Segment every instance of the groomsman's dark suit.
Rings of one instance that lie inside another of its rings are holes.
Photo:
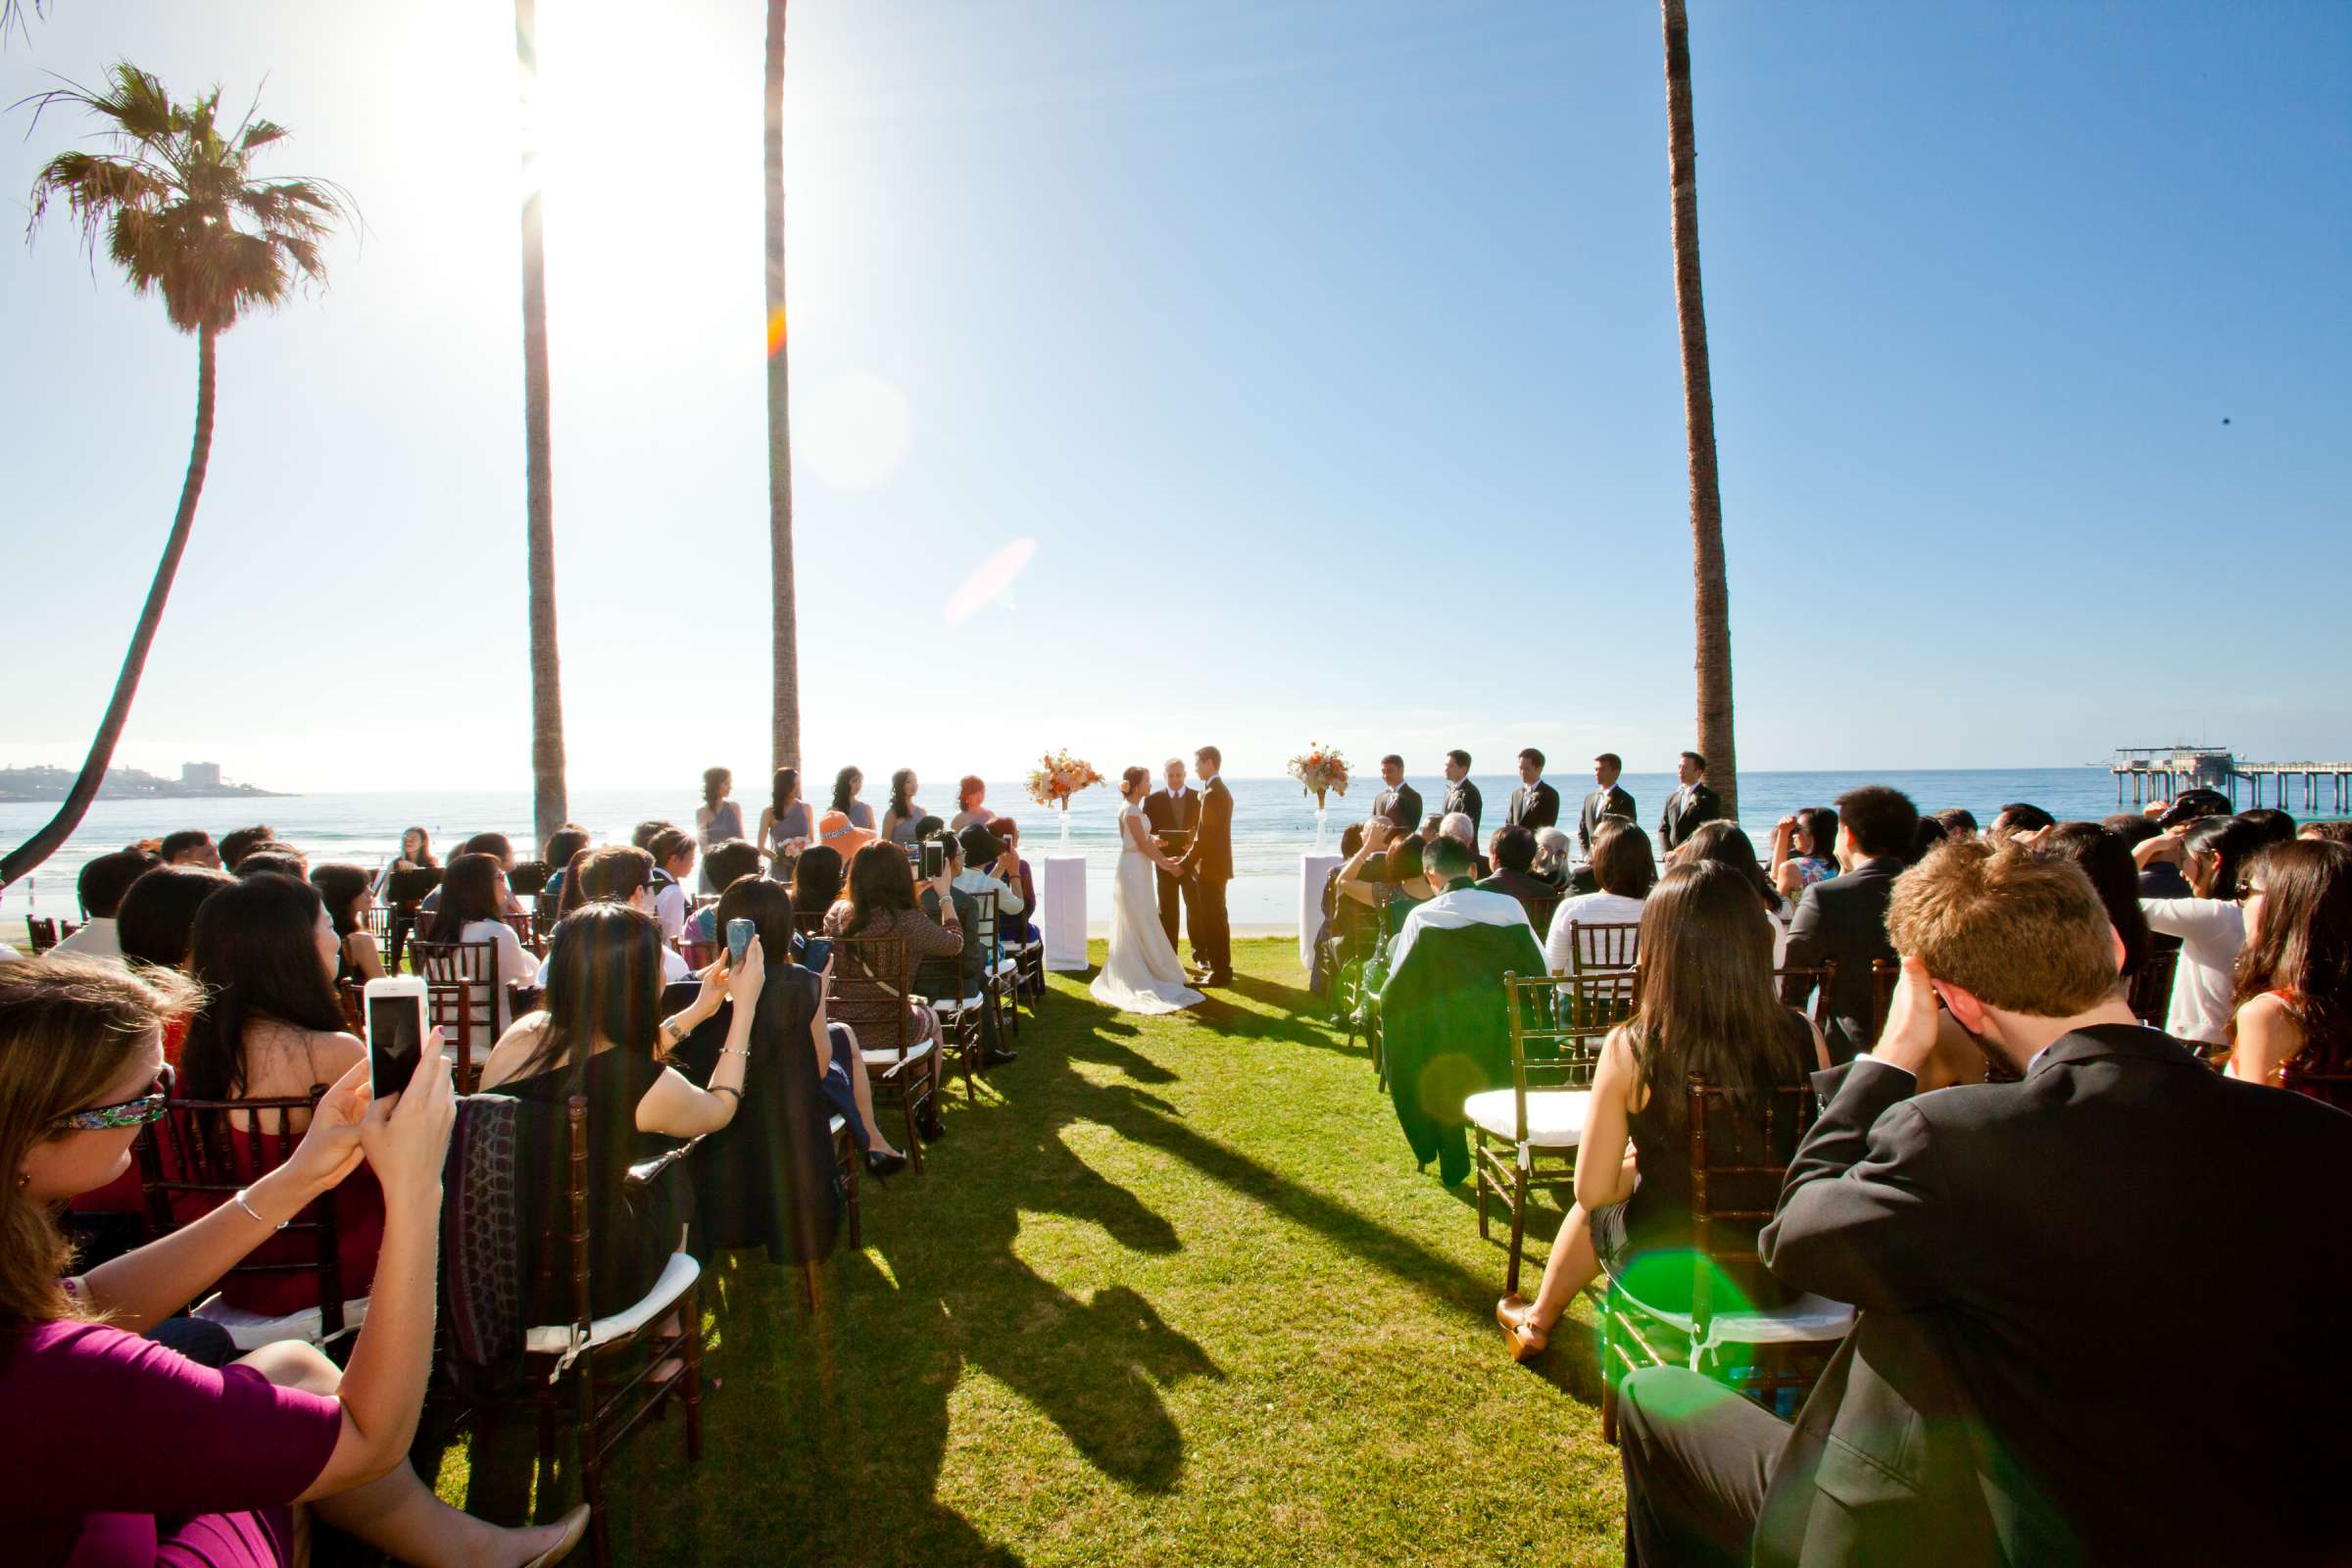
[[[1179,857],[1189,845],[1200,816],[1200,794],[1189,786],[1174,794],[1163,788],[1152,791],[1144,802],[1145,815],[1163,853],[1173,858]],[[1157,872],[1157,908],[1172,949],[1176,946],[1179,932],[1179,904],[1184,884],[1171,873]]]
[[[1473,843],[1478,843],[1480,839],[1479,829],[1483,815],[1483,800],[1476,784],[1466,777],[1460,781],[1450,784],[1446,795],[1443,809],[1445,813],[1460,812],[1470,817],[1473,825]]]
[[[1810,968],[1835,960],[1830,1018],[1825,1032],[1833,1062],[1842,1062],[1874,1048],[1875,980],[1872,973],[1873,960],[1896,957],[1885,928],[1895,880],[1907,867],[1898,857],[1876,857],[1803,890],[1790,918],[1786,962],[1789,967]],[[1792,1006],[1803,1004],[1803,996],[1785,997]]]
[[[1423,804],[1421,795],[1406,781],[1392,790],[1384,790],[1375,798],[1371,812],[1372,816],[1385,816],[1398,827],[1399,832],[1408,834],[1419,831],[1423,825]]]
[[[2352,1489],[2344,1485],[2352,1369],[2337,1333],[2352,1282],[2352,1231],[2308,1206],[2352,1164],[2352,1119],[2315,1100],[2216,1075],[2182,1043],[2142,1027],[2097,1023],[2057,1039],[2018,1081],[1918,1095],[1912,1075],[1872,1057],[1818,1075],[1823,1110],[1792,1161],[1760,1252],[1785,1285],[1859,1306],[1858,1322],[1791,1425],[1677,1368],[1644,1369],[1626,1382],[1620,1431],[1628,1493],[1628,1563],[1725,1561],[1697,1544],[1708,1537],[1759,1568],[1839,1568],[1855,1564],[2334,1564],[2352,1540]],[[2231,1321],[2256,1325],[2196,1376],[2181,1371],[2182,1340],[2210,1331],[2193,1286],[2221,1283]]]
[[[1720,799],[1703,780],[1679,788],[1668,798],[1659,830],[1664,849],[1670,851],[1678,847],[1700,826],[1721,816]]]
[[[1514,791],[1506,812],[1505,824],[1526,827],[1532,832],[1557,825],[1559,803],[1557,791],[1548,783],[1540,779],[1532,786],[1522,786]]]
[[[1638,823],[1638,808],[1634,798],[1621,788],[1613,784],[1605,788],[1596,788],[1585,798],[1580,812],[1578,835],[1579,848],[1589,856],[1593,829],[1602,815],[1617,815]]]
[[[1232,980],[1231,939],[1227,904],[1228,885],[1233,875],[1231,835],[1234,808],[1232,795],[1219,777],[1200,787],[1200,810],[1192,844],[1179,861],[1191,880],[1187,900],[1192,953],[1195,962],[1206,969],[1211,983],[1229,985]]]

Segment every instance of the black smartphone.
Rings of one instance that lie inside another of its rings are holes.
[[[934,838],[924,842],[921,847],[920,869],[921,879],[926,881],[937,879],[944,871],[946,861],[945,845]]]
[[[757,933],[757,923],[754,919],[738,917],[729,921],[726,930],[726,938],[731,967],[739,967],[744,963],[750,944]]]
[[[821,972],[829,962],[831,955],[831,939],[820,937],[804,937],[799,939],[799,950],[797,960],[803,967],[812,972]]]
[[[379,1098],[403,1091],[419,1063],[426,1031],[426,986],[422,977],[399,976],[368,981],[364,990],[371,1093]]]

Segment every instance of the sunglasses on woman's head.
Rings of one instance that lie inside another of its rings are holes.
[[[174,1068],[166,1062],[159,1067],[154,1085],[145,1093],[131,1100],[71,1112],[59,1118],[58,1124],[63,1130],[93,1131],[144,1127],[165,1117],[175,1079]]]

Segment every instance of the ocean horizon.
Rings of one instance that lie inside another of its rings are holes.
[[[525,857],[532,830],[528,789],[497,791],[397,791],[245,797],[99,800],[65,846],[37,870],[0,893],[0,941],[22,945],[26,915],[79,917],[74,879],[91,857],[185,826],[220,833],[265,821],[317,863],[346,860],[374,870],[392,857],[407,826],[424,826],[442,858],[474,832],[505,832]],[[2102,764],[2052,768],[1742,771],[1740,820],[1763,855],[1778,817],[1870,782],[1903,789],[1925,812],[1963,806],[1987,822],[2005,803],[2028,800],[2063,819],[2097,818],[2117,810],[2115,778]],[[1289,778],[1228,778],[1235,800],[1235,879],[1228,902],[1238,933],[1296,934],[1298,922],[1298,861],[1316,843],[1315,804]],[[637,822],[659,816],[690,827],[700,793],[692,782],[677,789],[577,789],[570,794],[571,815],[603,842],[625,842]],[[1068,851],[1087,859],[1089,926],[1097,936],[1107,930],[1118,799],[1107,782],[1071,803]],[[1020,822],[1023,853],[1032,864],[1062,850],[1058,814],[1031,802],[1018,781],[991,781],[985,804]],[[1345,795],[1330,798],[1326,848],[1335,853],[1343,826],[1364,816],[1381,784],[1369,769]],[[1644,829],[1652,830],[1675,781],[1669,774],[1625,774],[1619,785],[1634,794]],[[0,842],[19,843],[53,815],[55,803],[0,803]],[[1500,823],[1516,777],[1472,775],[1484,798],[1484,830]],[[1589,774],[1548,773],[1571,823],[1578,804],[1592,786]],[[952,814],[953,780],[928,780],[921,803],[942,816]],[[1432,810],[1444,796],[1442,777],[1407,775]],[[747,827],[756,827],[763,799],[742,798]],[[864,795],[879,813],[888,798]]]

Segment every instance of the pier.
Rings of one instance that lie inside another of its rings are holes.
[[[2352,793],[2352,760],[2239,761],[2229,749],[2180,745],[2163,747],[2118,748],[2112,769],[2117,779],[2119,808],[2125,804],[2128,782],[2132,806],[2173,800],[2190,787],[2220,790],[2237,808],[2241,783],[2246,790],[2246,808],[2263,806],[2341,815]]]

